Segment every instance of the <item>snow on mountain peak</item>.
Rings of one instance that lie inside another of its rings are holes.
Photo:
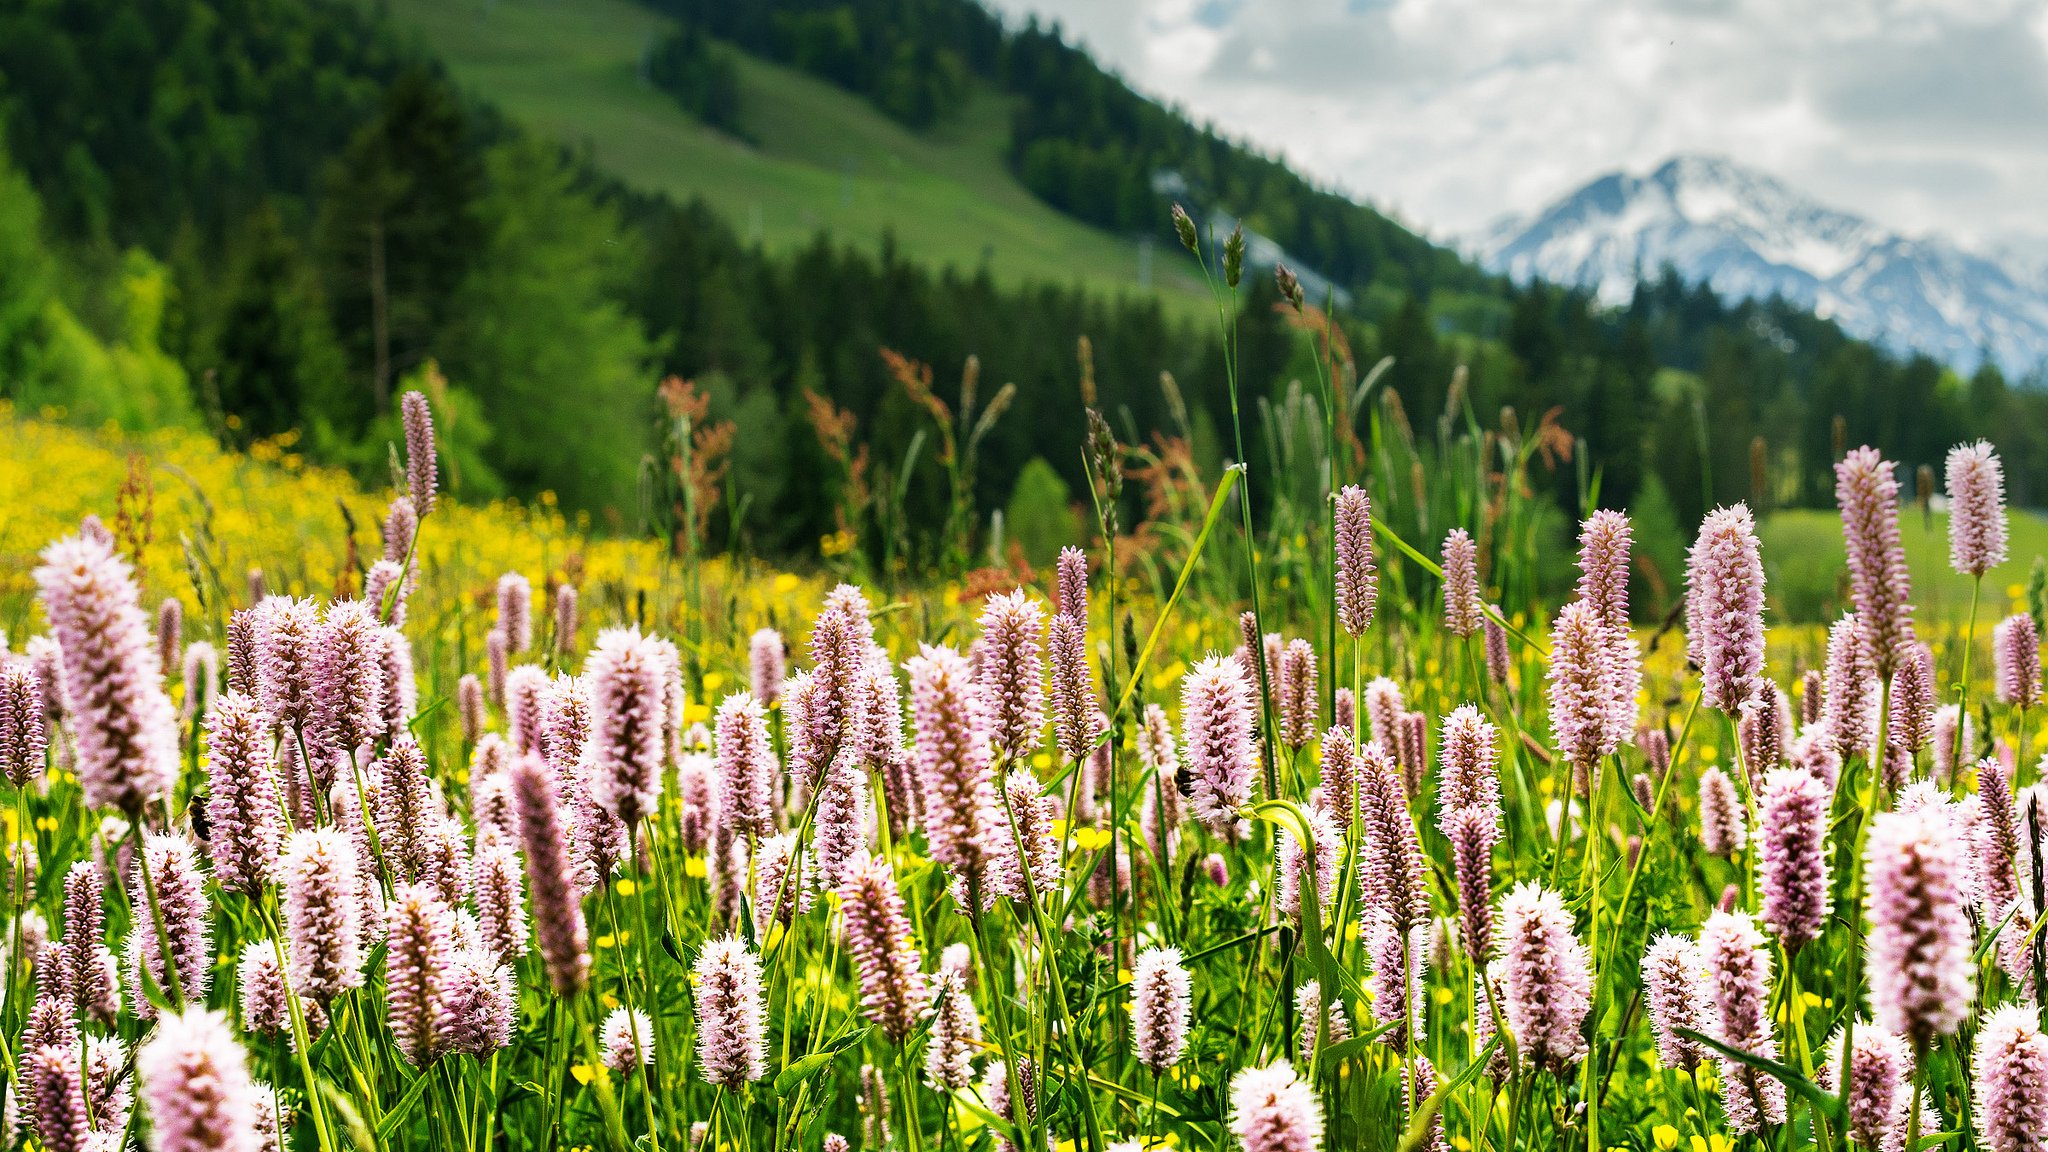
[[[2048,277],[2035,249],[2015,244],[1980,255],[1941,238],[1910,239],[1858,216],[1825,206],[1773,177],[1715,155],[1679,155],[1646,174],[1608,173],[1531,216],[1501,222],[1476,240],[1486,265],[1520,280],[1539,278],[1591,288],[1610,307],[1628,303],[1639,277],[1654,277],[1668,264],[1688,282],[1708,284],[1727,299],[1781,297],[1836,319],[1846,330],[1899,351],[1925,353],[1968,372],[1987,355],[2009,373],[2022,375],[2048,362]]]

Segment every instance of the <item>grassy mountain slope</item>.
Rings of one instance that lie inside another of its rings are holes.
[[[925,135],[898,125],[859,97],[799,72],[741,54],[739,59],[743,126],[757,144],[740,142],[699,124],[639,74],[645,48],[670,22],[632,0],[386,0],[389,15],[442,58],[458,81],[543,135],[590,150],[597,162],[632,185],[685,200],[699,195],[771,251],[789,251],[826,229],[841,241],[874,248],[889,229],[900,252],[919,261],[973,268],[986,261],[999,281],[1079,282],[1111,294],[1139,289],[1140,243],[1077,222],[1036,199],[1009,172],[1003,162],[1008,98],[982,89],[960,116]],[[1198,274],[1178,253],[1154,247],[1153,282],[1176,313],[1207,309]]]

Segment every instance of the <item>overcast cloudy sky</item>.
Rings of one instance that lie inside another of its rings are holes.
[[[1644,172],[1675,152],[1714,152],[1772,173],[1818,198],[1900,229],[1983,240],[2010,233],[2048,235],[2048,0],[992,0],[999,12],[1053,18],[1138,88],[1286,157],[1313,176],[1373,202],[1440,237],[1480,228],[1504,213],[1531,210],[1615,167]]]

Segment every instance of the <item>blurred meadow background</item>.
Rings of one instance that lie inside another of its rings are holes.
[[[2019,263],[1967,267],[2010,308],[1961,336],[1875,329],[1844,297],[1730,278],[1593,241],[1432,232],[1300,153],[1304,106],[1267,138],[1163,91],[1087,10],[947,0],[0,0],[0,898],[7,1149],[305,1149],[1240,1150],[2039,1148],[2048,1114],[2037,711],[2048,582],[2048,405]],[[1781,192],[1706,164],[1719,186],[1668,200],[1783,207]],[[1211,33],[1277,12],[1253,3],[1198,16]],[[1609,276],[1555,261],[1591,247]]]

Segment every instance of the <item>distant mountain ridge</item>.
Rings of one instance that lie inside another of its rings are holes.
[[[1911,238],[1860,216],[1825,206],[1777,179],[1720,157],[1687,155],[1671,158],[1645,177],[1623,172],[1603,175],[1533,215],[1500,222],[1476,240],[1479,257],[1487,267],[1523,282],[1537,278],[1594,289],[1605,304],[1626,304],[1640,278],[1657,276],[1665,265],[1731,299],[1759,299],[1777,295],[1838,321],[1846,331],[1901,352],[1919,352],[1968,372],[1987,356],[2009,375],[2031,374],[2048,362],[2048,252],[2022,244],[1980,253],[1938,236]]]

